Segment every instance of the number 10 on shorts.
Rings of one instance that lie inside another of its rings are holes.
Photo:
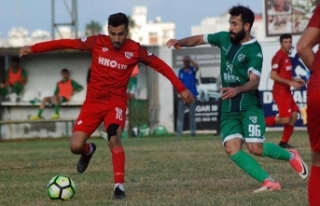
[[[248,126],[249,136],[252,137],[259,137],[261,136],[260,125],[249,124]]]

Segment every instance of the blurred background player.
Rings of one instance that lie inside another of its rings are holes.
[[[272,143],[265,143],[265,123],[261,100],[258,89],[262,67],[263,57],[261,47],[256,38],[252,37],[250,33],[255,18],[252,10],[247,7],[238,5],[231,8],[229,11],[230,16],[229,21],[230,25],[229,32],[220,32],[212,34],[191,36],[180,40],[172,39],[167,42],[168,47],[174,46],[177,50],[182,47],[189,47],[206,44],[210,44],[220,48],[221,56],[220,70],[222,85],[222,97],[221,134],[225,151],[234,163],[238,166],[247,174],[263,185],[258,189],[254,190],[255,193],[267,191],[281,190],[281,184],[275,181],[259,164],[256,160],[242,150],[243,143],[245,143],[250,153],[259,156],[288,161],[293,168],[299,175],[302,179],[306,179],[308,175],[308,169],[297,151],[293,150],[288,151]]]
[[[266,126],[273,126],[276,124],[280,124],[284,125],[284,128],[282,138],[279,144],[280,147],[285,148],[294,148],[289,144],[288,143],[293,132],[294,126],[297,120],[297,113],[299,109],[293,98],[290,88],[291,86],[295,89],[300,89],[305,83],[303,79],[297,78],[292,78],[292,64],[289,55],[292,49],[292,36],[289,34],[282,34],[280,37],[280,48],[273,57],[271,65],[272,67],[270,77],[274,82],[272,92],[274,101],[277,105],[279,115],[265,118]]]
[[[300,39],[298,43],[297,48],[298,53],[305,64],[311,71],[310,76],[308,81],[307,94],[307,125],[310,143],[310,145],[312,152],[312,162],[310,176],[308,183],[308,197],[310,206],[320,206],[319,190],[320,192],[320,120],[319,116],[320,112],[320,51],[318,47],[316,53],[314,52],[313,48],[320,43],[320,4],[316,8],[314,13],[306,29]]]
[[[20,95],[22,92],[27,80],[27,76],[26,71],[22,68],[20,66],[20,58],[16,56],[12,58],[12,63],[11,67],[9,67],[5,74],[6,78],[6,82],[0,84],[0,91],[3,97],[9,94],[9,90],[11,90],[12,93],[16,94],[16,100],[17,102],[20,101]]]
[[[183,57],[183,65],[185,66],[178,71],[178,76],[179,78],[188,90],[192,92],[192,93],[195,98],[198,94],[196,86],[196,72],[197,72],[199,68],[198,64],[194,61],[188,56]],[[178,100],[178,107],[177,128],[177,137],[181,137],[183,129],[184,121],[185,110],[187,106],[189,109],[189,115],[190,133],[190,137],[194,137],[196,133],[196,128],[195,113],[196,101],[192,104],[188,105],[183,102],[179,97]]]
[[[181,98],[186,102],[190,104],[195,101],[190,91],[186,89],[169,66],[163,61],[148,51],[138,43],[132,40],[127,38],[129,31],[129,19],[124,13],[117,13],[109,16],[108,21],[108,35],[100,35],[86,37],[79,39],[65,39],[49,41],[36,44],[30,47],[26,46],[20,49],[20,56],[29,54],[61,49],[76,49],[90,51],[92,54],[92,60],[90,70],[90,78],[87,90],[86,99],[82,107],[73,129],[73,133],[71,138],[70,149],[72,153],[81,155],[77,165],[77,172],[82,173],[86,170],[93,155],[96,150],[96,144],[86,142],[92,133],[99,127],[102,122],[108,135],[108,143],[112,156],[113,174],[115,186],[113,199],[120,199],[125,198],[124,184],[125,164],[125,153],[121,143],[121,135],[126,121],[127,93],[127,88],[133,68],[140,62],[149,66],[169,79],[180,94]]]
[[[70,74],[69,70],[64,68],[61,71],[62,80],[58,82],[54,93],[54,96],[44,97],[41,101],[40,110],[39,108],[38,114],[30,117],[31,120],[37,120],[42,118],[42,114],[45,107],[46,103],[53,104],[54,106],[55,112],[52,116],[51,119],[56,119],[60,118],[59,111],[59,105],[64,102],[68,102],[71,98],[74,93],[80,91],[84,88],[83,87],[75,81],[70,78]]]

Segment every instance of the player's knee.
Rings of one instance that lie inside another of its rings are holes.
[[[106,131],[107,131],[108,142],[109,140],[110,142],[111,137],[113,137],[117,136],[117,132],[118,132],[119,125],[117,124],[115,124],[113,123],[109,125]]]
[[[258,156],[262,156],[263,152],[263,144],[257,143],[250,143],[252,144],[247,144],[248,151],[252,154]]]
[[[70,147],[70,151],[74,154],[80,154],[83,146],[81,143],[77,142],[71,142]]]
[[[283,123],[284,125],[289,123],[290,122],[290,118],[282,118],[281,121],[282,125]]]

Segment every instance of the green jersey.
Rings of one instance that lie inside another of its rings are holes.
[[[221,58],[220,72],[222,87],[234,87],[243,85],[249,81],[249,73],[251,72],[259,76],[260,76],[262,68],[263,58],[261,47],[255,38],[247,42],[240,44],[235,45],[231,43],[230,38],[230,32],[217,32],[219,33],[204,35],[204,41],[220,48]],[[258,90],[244,93],[241,93],[232,98],[224,100],[222,103],[222,112],[235,112],[244,111],[256,108],[261,108],[261,101]]]

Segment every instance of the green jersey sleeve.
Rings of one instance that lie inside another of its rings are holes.
[[[27,74],[25,70],[23,68],[22,71],[22,78],[26,79],[27,78]]]
[[[216,46],[220,48],[221,47],[221,43],[225,41],[229,38],[228,33],[229,32],[216,32],[218,33],[211,34],[207,34],[202,37],[205,39],[203,39],[205,43],[210,44]]]
[[[254,49],[253,48],[249,56],[248,61],[248,76],[250,72],[251,72],[259,76],[261,76],[263,61],[263,56],[261,48],[262,47],[258,44],[257,43]]]
[[[78,92],[82,90],[83,88],[83,86],[82,86],[76,82],[77,81],[72,80],[72,84],[73,90]]]

